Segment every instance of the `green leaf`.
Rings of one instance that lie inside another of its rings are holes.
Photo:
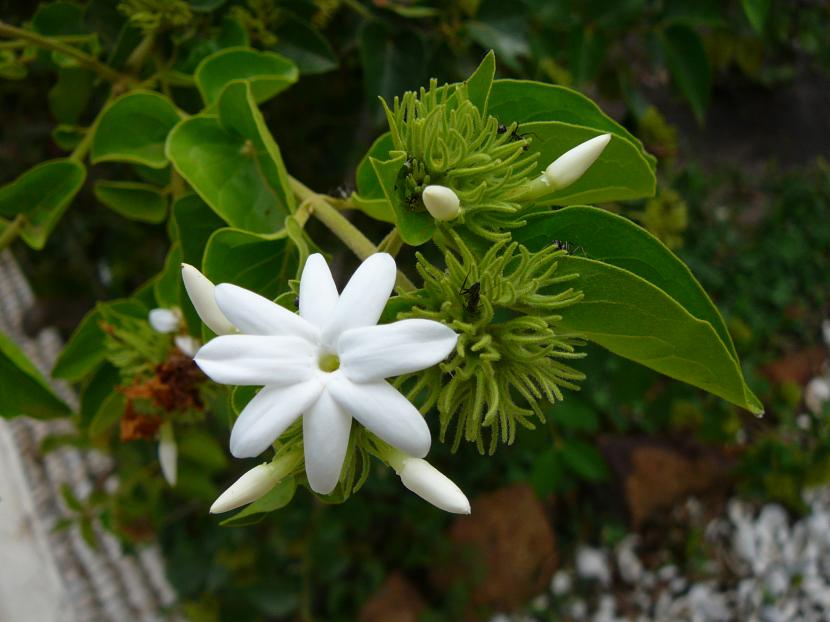
[[[224,227],[224,223],[207,205],[198,195],[190,194],[179,199],[173,204],[172,211],[173,218],[177,225],[178,238],[182,251],[182,261],[197,266],[201,265],[205,247],[211,235],[218,229]]]
[[[523,133],[522,124],[531,122],[554,121],[611,133],[628,141],[635,145],[646,159],[652,169],[656,169],[656,158],[646,152],[641,142],[621,125],[603,113],[593,101],[581,94],[565,87],[524,80],[494,80],[489,101],[489,114],[496,116],[505,125],[515,122],[520,123],[519,132]]]
[[[142,183],[126,181],[110,181],[102,180],[95,183],[94,194],[101,203],[128,219],[151,223],[159,223],[164,221],[166,214],[166,199],[158,187]]]
[[[486,115],[488,110],[488,103],[496,68],[494,51],[490,50],[476,69],[466,81],[467,89],[467,93],[470,101],[478,108],[482,115]]]
[[[395,220],[402,240],[407,244],[414,246],[423,244],[431,239],[435,230],[435,222],[432,216],[426,211],[415,212],[409,210],[399,195],[399,187],[403,187],[399,182],[406,156],[402,154],[393,160],[381,161],[370,156],[370,162],[380,183],[387,201],[391,204],[395,212]]]
[[[337,56],[329,43],[322,34],[306,22],[288,11],[282,11],[283,20],[276,32],[278,39],[275,50],[292,60],[296,65],[300,73],[308,75],[324,73],[336,69],[338,65]]]
[[[92,419],[89,425],[89,435],[95,437],[109,432],[110,428],[120,420],[124,413],[126,406],[126,399],[123,394],[117,391],[112,391],[104,400]]]
[[[9,418],[23,415],[41,419],[60,417],[69,414],[69,409],[63,401],[55,395],[42,375],[30,361],[19,347],[4,334],[0,332],[0,417]]]
[[[181,274],[182,252],[177,242],[171,245],[166,257],[164,266],[162,270],[157,276],[153,286],[156,303],[163,308],[169,308],[180,307],[180,301],[182,296],[183,288]]]
[[[296,271],[296,254],[284,234],[270,235],[260,235],[234,229],[220,229],[211,236],[205,249],[203,264],[203,270],[206,276],[215,283],[229,282],[254,291],[272,300],[279,294],[287,289],[287,281],[293,277]]]
[[[58,78],[48,95],[49,106],[58,123],[71,124],[77,123],[79,118],[86,108],[92,94],[92,90],[96,74],[87,69],[76,67],[61,67],[58,71]]]
[[[40,163],[24,173],[14,181],[0,188],[0,216],[14,216],[20,213],[24,214],[26,219],[21,236],[28,245],[37,250],[42,249],[49,235],[83,184],[86,176],[86,169],[76,161],[68,159],[57,159]]]
[[[269,513],[286,506],[292,499],[296,490],[296,483],[292,476],[278,483],[274,488],[261,498],[254,502],[232,517],[221,521],[220,526],[243,526],[258,523]]]
[[[170,100],[160,94],[148,91],[135,91],[115,100],[105,109],[95,131],[91,148],[91,161],[95,164],[108,161],[120,161],[139,164],[158,169],[164,168],[168,163],[164,150],[165,141],[169,132],[180,119],[180,114]]]
[[[100,326],[101,318],[100,307],[106,305],[118,313],[138,319],[146,319],[148,315],[148,309],[143,305],[133,300],[123,299],[100,304],[86,315],[77,327],[59,355],[52,372],[54,377],[76,382],[93,371],[105,358],[105,335]]]
[[[233,81],[246,80],[250,82],[255,103],[261,103],[273,97],[296,82],[298,78],[298,70],[293,62],[279,54],[271,52],[262,52],[248,48],[235,47],[223,49],[204,59],[195,70],[194,79],[205,104],[209,106],[215,103],[226,86]]]
[[[718,310],[687,266],[655,237],[628,219],[598,208],[583,206],[572,206],[535,218],[530,225],[517,232],[514,237],[533,251],[538,251],[557,240],[568,242],[573,253],[611,264],[637,275],[663,291],[692,315],[712,325],[734,360],[738,363],[738,357],[726,325]]]
[[[620,356],[630,359],[668,376],[698,387],[757,414],[763,413],[763,406],[746,385],[740,368],[712,325],[692,315],[662,290],[629,271],[591,259],[568,256],[560,259],[558,271],[562,276],[579,275],[571,284],[584,293],[584,299],[564,312],[560,325],[563,330],[578,333]]]
[[[183,121],[172,130],[168,139],[166,151],[177,170],[191,185],[205,202],[231,226],[256,232],[269,233],[281,228],[285,216],[294,210],[294,199],[279,149],[270,134],[254,99],[251,85],[246,82],[236,82],[226,88],[217,106],[218,116],[210,115],[197,116]]]
[[[84,19],[83,7],[73,2],[58,1],[47,4],[41,4],[32,19],[31,26],[34,31],[47,36],[58,36],[82,34],[88,32]]]
[[[667,65],[674,80],[683,95],[689,103],[695,116],[699,123],[703,123],[710,99],[711,91],[711,71],[707,54],[702,41],[697,33],[689,27],[682,25],[676,25],[663,30],[659,39]]]
[[[229,463],[226,450],[222,448],[214,436],[210,432],[192,427],[183,427],[183,431],[177,434],[177,443],[179,456],[197,465],[204,471],[211,474],[221,472],[227,468]]]
[[[770,9],[772,4],[771,0],[742,0],[742,4],[745,14],[753,29],[760,35],[764,32]]]
[[[484,48],[494,50],[500,61],[516,72],[522,72],[521,59],[529,56],[531,52],[529,42],[528,21],[521,3],[501,2],[497,0],[483,0],[475,18],[466,22],[466,26],[470,38]]]
[[[389,157],[389,153],[394,147],[391,134],[387,132],[377,138],[361,160],[356,170],[356,180],[357,192],[352,194],[351,199],[359,209],[374,219],[390,223],[395,223],[395,214],[391,204],[387,199],[370,159],[385,160]]]
[[[116,387],[121,383],[121,377],[118,369],[111,364],[103,364],[98,367],[85,385],[81,393],[79,410],[81,427],[89,427],[100,411],[103,406],[115,391]]]
[[[545,204],[562,205],[577,203],[596,203],[635,199],[654,195],[656,186],[656,176],[648,161],[634,144],[622,137],[614,135],[596,162],[577,181],[563,189],[547,195],[538,201]],[[521,133],[532,138],[529,150],[540,154],[539,164],[544,167],[575,146],[605,132],[594,129],[558,122],[529,122],[522,126]]]
[[[84,129],[74,125],[60,124],[53,129],[51,133],[52,139],[59,148],[65,151],[71,151],[82,141],[86,133]]]
[[[608,468],[599,450],[594,446],[585,442],[572,439],[567,439],[560,448],[560,454],[565,464],[574,472],[585,480],[596,482],[605,479],[608,474]]]
[[[557,403],[548,411],[547,415],[553,422],[555,426],[565,429],[593,434],[596,433],[599,427],[599,419],[595,410],[584,400],[577,396],[569,395],[565,400]]]

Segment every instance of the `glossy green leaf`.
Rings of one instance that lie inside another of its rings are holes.
[[[709,104],[711,93],[711,71],[708,57],[702,41],[697,33],[691,28],[681,25],[677,25],[664,29],[659,38],[667,66],[680,91],[689,103],[698,121],[702,123]]]
[[[246,80],[250,82],[255,102],[260,103],[271,98],[297,81],[299,71],[294,63],[281,55],[271,52],[262,52],[248,48],[225,48],[204,59],[195,70],[194,79],[205,104],[209,106],[215,103],[226,86],[233,81]]]
[[[200,267],[207,242],[214,231],[225,226],[223,221],[215,214],[199,196],[192,194],[179,199],[172,205],[172,215],[177,224],[178,238],[182,251],[183,261]]]
[[[520,123],[519,132],[523,134],[522,124],[531,122],[552,121],[590,128],[604,132],[608,132],[627,140],[637,147],[646,159],[652,169],[656,168],[656,158],[647,153],[641,142],[622,126],[603,113],[596,103],[578,92],[565,87],[524,80],[494,80],[489,101],[489,114],[496,116],[505,125],[515,122]]]
[[[531,52],[529,42],[528,21],[524,13],[526,9],[523,3],[505,2],[498,0],[484,0],[480,5],[474,18],[466,22],[466,27],[470,38],[484,48],[494,50],[500,61],[515,72],[522,71],[521,59],[529,56]]]
[[[51,133],[52,139],[59,148],[65,151],[71,151],[82,141],[86,133],[84,129],[74,125],[61,124],[52,129]]]
[[[488,101],[494,78],[496,65],[494,52],[491,49],[486,55],[473,74],[466,80],[467,92],[470,101],[478,108],[482,115],[486,115],[488,111]]]
[[[390,132],[386,132],[377,138],[361,160],[356,170],[356,181],[357,191],[351,195],[352,200],[359,209],[374,219],[390,223],[395,223],[395,214],[392,206],[387,199],[370,160],[372,158],[383,161],[389,157],[389,153],[394,147]]]
[[[562,313],[561,329],[581,334],[619,356],[627,358],[668,376],[698,387],[757,414],[763,413],[763,406],[746,385],[740,368],[712,325],[692,315],[666,293],[639,276],[621,268],[588,258],[569,256],[560,258],[558,272],[562,275],[579,275],[571,284],[584,293],[584,299]]]
[[[42,375],[15,343],[4,334],[0,332],[0,417],[9,418],[23,415],[41,419],[64,416],[69,413],[69,408],[54,393]]]
[[[261,498],[251,504],[235,515],[222,521],[219,525],[226,526],[241,526],[254,524],[260,522],[267,514],[285,506],[292,500],[296,490],[296,484],[293,477],[289,477],[278,483],[274,488]]]
[[[276,32],[278,39],[274,49],[295,63],[300,73],[309,75],[323,73],[334,70],[338,65],[337,56],[329,43],[322,34],[308,23],[288,11],[283,11],[283,20]]]
[[[392,160],[382,161],[370,157],[370,162],[380,183],[387,200],[393,207],[395,214],[395,221],[402,240],[407,244],[414,246],[423,244],[431,239],[435,230],[435,222],[432,216],[426,211],[410,211],[401,196],[399,190],[403,186],[398,182],[406,158],[404,154]]]
[[[564,205],[576,203],[596,203],[634,199],[653,196],[656,186],[656,177],[647,160],[633,143],[619,136],[614,135],[608,145],[597,160],[582,177],[562,190],[547,195],[539,202],[555,205]],[[531,122],[523,125],[520,132],[532,138],[530,150],[540,153],[540,169],[556,159],[567,151],[583,142],[604,132],[594,129],[557,122]]]
[[[86,315],[77,327],[65,345],[56,362],[52,371],[54,377],[76,382],[93,371],[105,358],[105,335],[100,326],[101,316],[99,309],[100,305],[107,305],[117,312],[138,319],[147,319],[148,309],[143,305],[133,300],[127,299],[121,299],[100,304]]]
[[[107,433],[113,425],[117,423],[123,415],[126,407],[126,399],[123,394],[117,391],[112,391],[104,400],[94,415],[89,425],[89,434],[92,436],[98,436]]]
[[[115,391],[117,386],[122,382],[119,370],[112,365],[106,363],[99,366],[85,384],[81,393],[79,410],[81,427],[85,428],[89,426]]]
[[[229,282],[254,291],[272,300],[287,287],[287,281],[293,277],[296,272],[296,252],[284,234],[270,235],[259,235],[235,229],[220,229],[212,235],[206,246],[202,265],[204,274],[215,283]]]
[[[94,194],[101,203],[128,219],[151,223],[164,222],[167,204],[166,199],[158,187],[143,183],[127,181],[110,181],[102,180],[95,183]]]
[[[252,86],[245,82],[236,82],[225,89],[217,107],[218,116],[210,115],[197,116],[183,121],[171,131],[167,144],[166,153],[180,174],[189,182],[204,201],[231,226],[256,232],[269,233],[281,228],[285,216],[294,210],[294,198],[289,188],[288,178],[279,149],[271,136],[254,100]]]
[[[86,168],[74,160],[66,159],[58,159],[43,162],[28,170],[12,182],[0,188],[0,215],[11,217],[22,213],[27,218],[22,231],[22,237],[28,245],[37,250],[42,249],[49,235],[83,184],[86,176]]]
[[[572,253],[611,264],[637,275],[659,288],[682,306],[693,316],[712,325],[736,362],[738,357],[725,323],[718,310],[686,265],[655,237],[628,219],[598,208],[583,206],[573,206],[554,211],[533,219],[529,225],[514,234],[514,238],[526,245],[531,251],[538,251],[557,240],[569,243]]]
[[[110,161],[119,161],[140,164],[156,169],[164,168],[168,163],[164,150],[165,141],[169,132],[180,119],[179,113],[171,101],[158,93],[146,91],[136,91],[123,96],[109,105],[103,113],[96,129],[91,148],[91,162],[96,163]]]
[[[48,96],[49,106],[54,116],[59,123],[72,124],[77,123],[79,118],[86,108],[91,97],[95,76],[94,72],[87,69],[76,67],[60,67],[57,73],[58,77],[57,82],[50,90]]]

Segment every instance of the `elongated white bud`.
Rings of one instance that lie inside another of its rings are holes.
[[[176,310],[163,308],[155,308],[150,311],[148,320],[151,326],[154,330],[160,333],[172,333],[178,331],[181,321],[181,315]]]
[[[244,474],[224,492],[217,499],[210,508],[210,513],[214,514],[226,512],[235,509],[253,502],[265,495],[287,474],[284,461],[276,461],[260,464]]]
[[[168,421],[163,424],[160,429],[160,436],[158,450],[158,456],[163,476],[170,486],[175,486],[177,481],[177,444],[174,435],[172,423]]]
[[[425,187],[422,193],[422,200],[429,213],[437,220],[446,221],[454,219],[457,217],[460,211],[460,200],[456,193],[451,189],[445,186],[437,185],[430,185]]]
[[[174,339],[174,343],[178,349],[191,358],[195,357],[196,354],[201,346],[200,341],[189,335],[177,335]]]
[[[458,486],[442,473],[425,460],[408,456],[399,452],[390,457],[389,463],[396,471],[405,487],[433,505],[445,511],[458,514],[470,514],[471,510],[470,504],[467,498]]]
[[[571,149],[562,155],[549,165],[545,171],[544,175],[552,190],[557,190],[567,187],[579,179],[591,166],[597,159],[611,140],[611,134],[604,134],[588,140]]]
[[[199,316],[206,325],[218,335],[232,334],[238,331],[224,315],[215,302],[214,293],[215,285],[197,269],[191,265],[182,263],[182,276],[185,288]]]

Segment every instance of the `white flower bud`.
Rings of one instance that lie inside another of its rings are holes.
[[[174,339],[174,343],[178,349],[191,358],[195,357],[201,345],[200,341],[189,335],[177,335]]]
[[[805,389],[805,403],[810,411],[817,415],[821,414],[825,402],[830,401],[830,384],[825,378],[817,377],[811,380],[807,385]]]
[[[544,176],[552,190],[560,190],[570,185],[579,179],[597,159],[611,140],[611,134],[604,134],[588,140],[571,149],[562,155],[549,165],[545,171]]]
[[[151,326],[154,330],[160,333],[170,333],[178,331],[181,321],[181,316],[177,310],[162,308],[155,308],[150,311],[148,320]]]
[[[160,436],[158,450],[158,456],[163,476],[170,486],[175,486],[177,481],[177,444],[175,440],[172,423],[168,421],[163,424],[160,429]]]
[[[458,514],[470,514],[471,508],[468,499],[457,485],[425,460],[399,454],[389,461],[396,471],[405,487],[433,505],[445,511]]]
[[[460,211],[460,200],[456,193],[451,189],[445,186],[437,185],[428,185],[422,192],[422,200],[427,210],[436,220],[445,221],[451,220],[456,218]]]
[[[287,474],[284,461],[278,462],[277,461],[258,465],[244,474],[224,492],[217,499],[210,508],[210,513],[215,514],[226,512],[235,509],[253,502],[265,495]]]
[[[218,335],[232,334],[238,332],[221,311],[215,301],[214,295],[215,285],[196,268],[188,264],[182,263],[182,276],[185,288],[199,316],[206,325]]]

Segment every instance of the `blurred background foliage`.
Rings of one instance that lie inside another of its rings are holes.
[[[657,520],[655,510],[686,494],[737,489],[755,498],[777,500],[798,513],[803,487],[830,480],[830,430],[825,416],[803,416],[802,388],[828,355],[820,340],[820,323],[830,313],[830,168],[825,160],[830,133],[830,4],[815,0],[722,2],[703,0],[548,1],[260,0],[96,0],[32,5],[4,0],[0,4],[3,21],[59,36],[124,68],[145,33],[155,32],[154,53],[172,77],[165,86],[183,111],[199,109],[198,95],[188,80],[199,61],[222,47],[248,44],[294,59],[301,73],[299,82],[261,107],[291,173],[318,191],[347,195],[352,191],[355,165],[385,125],[376,95],[389,99],[432,78],[453,82],[468,76],[489,48],[499,56],[499,77],[535,79],[579,88],[632,130],[659,159],[660,192],[650,201],[602,206],[640,222],[682,257],[725,315],[749,379],[767,406],[767,417],[758,421],[719,400],[592,348],[580,368],[589,375],[582,391],[551,412],[546,434],[527,434],[489,459],[463,445],[456,456],[437,443],[430,458],[440,470],[451,463],[465,468],[447,469],[472,499],[512,483],[532,486],[534,504],[555,533],[554,555],[564,559],[578,542],[606,542]],[[242,528],[220,527],[205,509],[230,477],[223,424],[212,419],[180,440],[180,486],[170,491],[156,471],[153,442],[116,445],[119,492],[67,500],[83,533],[97,519],[117,533],[129,548],[157,537],[166,552],[169,575],[191,620],[354,620],[380,585],[401,573],[423,601],[423,620],[454,620],[473,610],[516,607],[540,589],[534,574],[515,572],[514,583],[487,593],[478,562],[465,567],[459,547],[466,543],[485,551],[521,546],[522,538],[483,526],[466,537],[448,516],[405,493],[389,473],[370,478],[359,498],[340,506],[323,506],[304,494],[259,524]],[[96,300],[124,297],[162,268],[168,244],[164,225],[125,219],[95,198],[92,185],[103,165],[90,169],[91,178],[40,254],[18,245],[13,249],[39,296],[26,325],[30,333],[54,323],[68,334]],[[52,53],[0,45],[0,89],[5,117],[0,131],[0,163],[4,182],[73,144],[105,98],[86,69],[63,63]],[[649,463],[643,447],[660,449],[678,468],[678,482],[637,480],[666,462]],[[517,509],[490,497],[481,502],[478,512],[516,521]],[[536,528],[522,515],[516,527],[528,534]],[[636,483],[656,488],[651,496],[636,493]]]

